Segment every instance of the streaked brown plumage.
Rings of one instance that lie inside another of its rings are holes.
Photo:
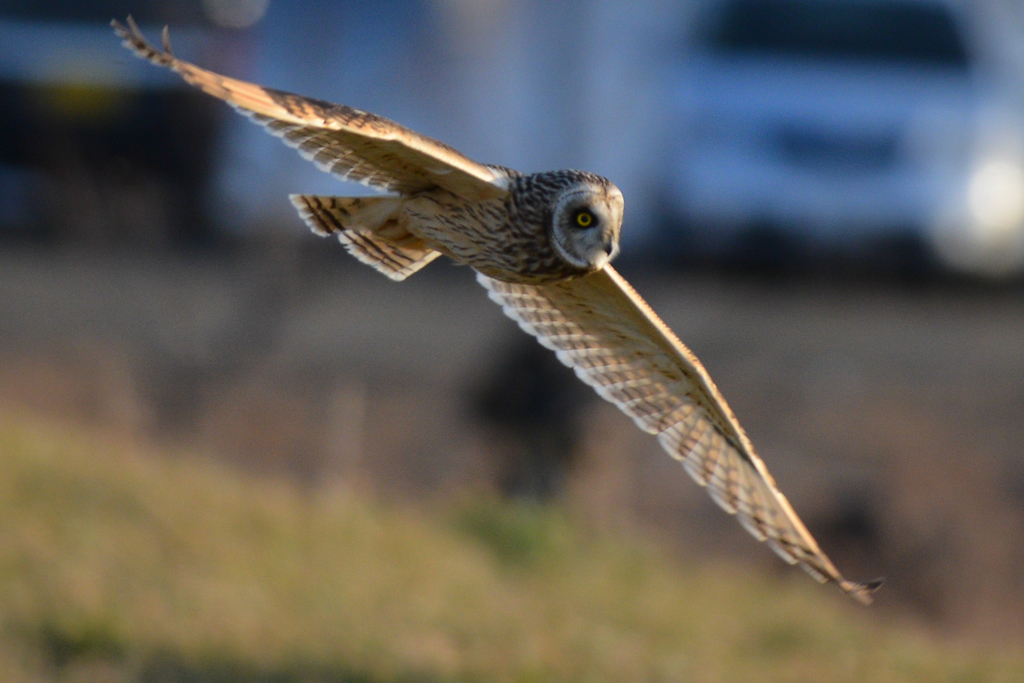
[[[285,141],[327,173],[393,193],[387,196],[356,198],[292,195],[292,202],[317,234],[336,234],[353,255],[396,280],[403,280],[442,253],[479,271],[478,280],[502,309],[603,396],[632,418],[641,429],[656,436],[667,452],[756,538],[766,542],[787,562],[796,563],[821,582],[832,582],[865,604],[881,581],[864,584],[846,581],[824,554],[786,500],[702,365],[608,262],[617,254],[623,204],[621,192],[605,178],[580,171],[558,171],[525,175],[503,167],[478,164],[450,147],[373,114],[224,77],[173,57],[165,28],[163,52],[149,45],[130,18],[127,27],[113,21],[116,32],[136,55],[177,72],[189,83],[226,102]]]

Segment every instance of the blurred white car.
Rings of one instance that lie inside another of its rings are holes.
[[[1019,17],[980,9],[1003,7],[1002,3],[959,5],[938,0],[717,0],[699,12],[682,61],[673,73],[673,113],[677,132],[665,202],[672,222],[688,226],[696,252],[718,256],[738,248],[744,238],[768,230],[817,250],[871,249],[871,245],[908,238],[921,240],[946,265],[983,274],[1005,274],[1024,269],[1024,109],[1021,85]]]

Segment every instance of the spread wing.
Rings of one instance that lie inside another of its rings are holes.
[[[441,187],[468,199],[492,199],[506,196],[508,176],[502,171],[473,161],[447,145],[413,131],[385,118],[349,107],[263,87],[210,72],[173,56],[165,27],[162,52],[147,42],[129,15],[127,28],[115,20],[112,25],[127,47],[140,57],[175,71],[188,83],[228,103],[297,150],[321,169],[342,179],[404,194]]]
[[[820,582],[832,581],[861,602],[870,604],[871,594],[882,582],[860,584],[844,579],[814,540],[775,483],[701,363],[615,270],[606,265],[602,270],[584,277],[548,285],[509,284],[478,274],[478,280],[506,313],[557,355],[562,362],[575,370],[578,377],[633,419],[641,429],[656,436],[669,455],[681,461],[686,470],[724,510],[737,516],[741,524],[757,539],[768,543],[787,563],[797,563]]]

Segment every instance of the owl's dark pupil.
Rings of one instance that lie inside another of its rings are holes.
[[[594,217],[590,212],[586,211],[580,211],[576,216],[576,224],[581,227],[588,227],[592,225],[594,221]]]

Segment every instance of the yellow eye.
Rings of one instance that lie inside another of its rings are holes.
[[[582,211],[577,214],[576,219],[576,223],[581,227],[588,227],[593,224],[594,219],[593,215],[587,211]]]

